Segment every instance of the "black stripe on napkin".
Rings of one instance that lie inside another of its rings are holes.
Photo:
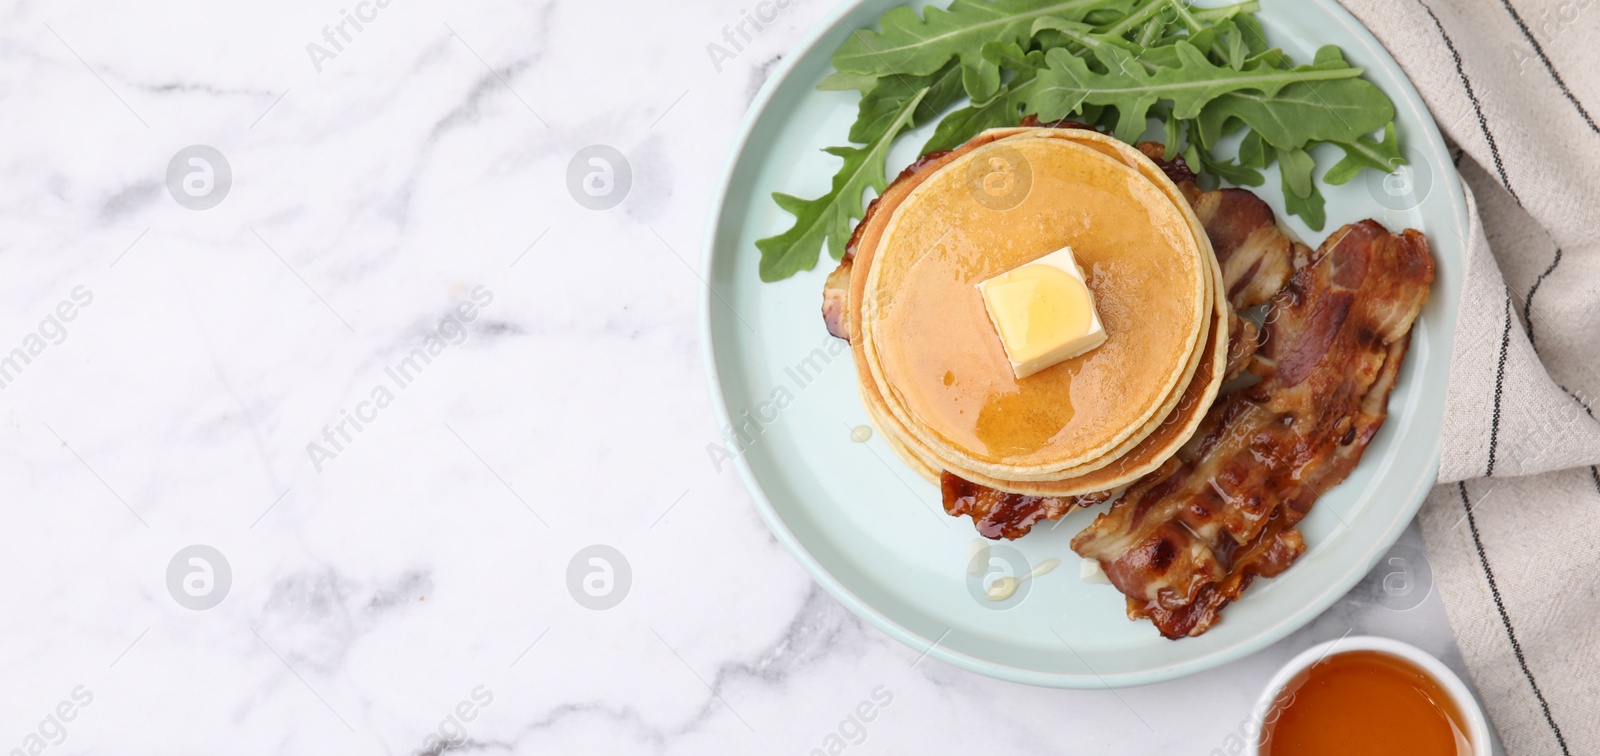
[[[1563,253],[1562,249],[1558,247],[1550,264],[1536,279],[1530,288],[1524,302],[1524,323],[1531,346],[1536,347],[1534,331],[1531,316],[1531,309],[1535,295],[1546,278],[1554,271],[1561,261]]]
[[[1578,402],[1588,415],[1593,419],[1594,415],[1592,408],[1576,393],[1569,389],[1565,386],[1561,384],[1560,388],[1567,393],[1574,401]]]
[[[1531,45],[1534,51],[1565,97],[1576,109],[1590,129],[1600,135],[1600,129],[1582,104],[1571,91],[1546,54],[1543,48],[1524,21],[1522,17],[1509,0],[1501,0],[1501,3],[1510,14],[1524,37]]]
[[[1497,586],[1494,574],[1487,558],[1472,512],[1472,508],[1464,482],[1458,482],[1458,488],[1473,541],[1476,550],[1495,604],[1516,659],[1532,690],[1539,704],[1546,722],[1552,730],[1564,756],[1570,756],[1568,748],[1560,729],[1553,720],[1549,707],[1539,688],[1533,675],[1526,662],[1523,652]]]
[[[1580,396],[1563,385],[1561,387],[1591,418],[1595,417],[1592,409],[1588,405]],[[1591,476],[1594,482],[1597,494],[1600,494],[1600,466],[1590,465]]]
[[[1495,138],[1489,128],[1475,89],[1465,72],[1461,57],[1452,39],[1445,30],[1437,16],[1425,2],[1418,0],[1433,22],[1450,52],[1456,69],[1475,112],[1482,132],[1490,149],[1492,158],[1502,183],[1520,207],[1522,203],[1520,198],[1510,184]]]
[[[1496,374],[1488,458],[1484,477],[1493,477],[1496,461],[1497,447],[1501,416],[1501,408],[1503,393],[1503,384],[1508,353],[1509,337],[1512,315],[1509,289],[1505,290],[1505,320],[1499,354]]]

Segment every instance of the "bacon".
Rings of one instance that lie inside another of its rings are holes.
[[[1043,497],[1003,492],[966,480],[946,471],[941,474],[941,486],[945,510],[953,517],[971,516],[979,534],[992,540],[1018,538],[1025,534],[1040,520],[1055,520],[1077,509],[1096,505],[1110,499],[1112,492],[1062,497]]]
[[[1272,209],[1261,199],[1246,189],[1229,188],[1200,193],[1186,186],[1197,216],[1211,241],[1218,261],[1222,268],[1229,300],[1235,309],[1242,311],[1264,303],[1283,286],[1294,270],[1293,261],[1309,255],[1309,248],[1291,239],[1278,226]]]
[[[828,332],[835,337],[849,342],[850,324],[848,306],[848,297],[853,266],[853,254],[847,253],[835,270],[829,274],[825,282],[822,309],[823,319]]]
[[[1186,184],[1192,185],[1198,175],[1188,165],[1182,155],[1174,155],[1170,160],[1166,158],[1166,149],[1164,144],[1158,142],[1146,141],[1138,144],[1137,148],[1160,167],[1163,171],[1173,182],[1181,187]]]
[[[1218,621],[1222,609],[1241,595],[1255,577],[1273,577],[1289,567],[1307,547],[1295,525],[1307,514],[1320,495],[1347,477],[1386,418],[1386,406],[1409,342],[1410,330],[1433,280],[1433,263],[1424,237],[1413,229],[1394,235],[1371,219],[1340,229],[1315,252],[1272,299],[1260,349],[1250,368],[1263,379],[1215,404],[1193,441],[1161,469],[1138,482],[1072,541],[1080,556],[1096,559],[1112,583],[1128,597],[1129,618],[1149,618],[1166,638],[1201,635]]]
[[[1251,363],[1259,346],[1260,336],[1260,329],[1254,321],[1241,317],[1236,310],[1230,307],[1229,312],[1229,348],[1224,377],[1224,383],[1239,377]]]
[[[1163,143],[1147,142],[1138,143],[1137,148],[1159,166],[1188,198],[1213,245],[1216,256],[1227,280],[1230,303],[1239,311],[1263,304],[1283,286],[1295,267],[1309,255],[1311,249],[1291,238],[1280,229],[1270,206],[1248,190],[1235,187],[1202,192],[1196,183],[1197,176],[1180,154],[1168,161]]]

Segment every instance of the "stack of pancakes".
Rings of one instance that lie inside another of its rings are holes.
[[[943,471],[997,490],[1034,495],[1069,496],[1117,489],[1159,466],[1189,439],[1217,395],[1227,364],[1229,314],[1220,271],[1208,237],[1185,198],[1160,167],[1134,147],[1087,129],[1013,128],[987,131],[956,150],[932,159],[888,188],[857,233],[846,304],[849,335],[865,404],[876,427],[910,466],[936,482]],[[976,284],[1067,246],[1073,249],[1109,338],[1097,348],[1021,379],[1015,377]]]

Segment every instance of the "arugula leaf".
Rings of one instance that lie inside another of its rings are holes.
[[[953,149],[985,130],[1017,125],[1019,107],[1014,96],[1007,91],[996,96],[986,103],[956,110],[945,117],[937,126],[934,133],[922,147],[921,154]]]
[[[1163,157],[1168,159],[1180,151],[1180,139],[1181,133],[1180,122],[1169,113],[1164,119],[1166,137],[1163,146]]]
[[[863,147],[830,147],[825,152],[844,158],[843,166],[834,178],[829,192],[814,200],[807,200],[782,193],[774,193],[773,198],[781,209],[795,216],[793,227],[778,235],[755,242],[761,253],[759,272],[762,280],[768,282],[782,280],[800,271],[815,268],[824,238],[828,241],[832,257],[841,258],[851,230],[851,222],[864,216],[863,196],[868,187],[879,193],[887,186],[885,162],[889,146],[910,121],[929,90],[924,89],[905,103],[896,116],[879,135]]]
[[[819,91],[835,91],[856,90],[863,95],[867,94],[878,82],[877,76],[836,71],[825,78],[815,87]]]
[[[1110,45],[1120,47],[1135,55],[1143,51],[1138,45],[1111,34],[1096,33],[1093,27],[1086,24],[1073,22],[1059,17],[1044,17],[1034,23],[1032,31],[1036,38],[1045,30],[1057,32],[1064,44],[1053,45],[1057,47],[1067,47],[1091,51],[1103,45]],[[1039,56],[1042,62],[1044,53],[1040,52]],[[1033,68],[1043,67],[1041,63]]]
[[[1021,44],[1029,40],[1033,20],[1047,15],[1078,21],[1092,10],[1125,4],[1127,0],[954,0],[948,9],[927,6],[922,17],[907,6],[890,9],[879,20],[880,31],[857,30],[840,46],[831,60],[838,71],[879,76],[932,74],[953,58],[959,58],[969,93],[976,101],[994,93],[986,89],[999,83],[999,68],[980,54],[985,42],[1012,42]]]
[[[1214,60],[1234,70],[1243,70],[1248,62],[1251,54],[1245,42],[1244,35],[1237,27],[1234,21],[1230,19],[1220,22],[1191,37],[1191,44],[1208,51]]]
[[[857,143],[870,143],[893,122],[907,102],[925,91],[919,104],[914,111],[908,128],[914,128],[933,119],[962,97],[961,69],[953,62],[934,74],[926,76],[891,76],[879,79],[874,87],[864,95],[858,107],[858,116],[849,133],[850,141]]]
[[[1198,119],[1202,144],[1214,145],[1227,130],[1229,119],[1238,119],[1280,150],[1301,147],[1312,141],[1351,143],[1392,121],[1394,117],[1393,103],[1376,86],[1363,79],[1346,77],[1333,80],[1317,80],[1317,76],[1332,76],[1362,71],[1348,66],[1336,50],[1324,47],[1315,64],[1283,72],[1298,78],[1274,94],[1248,91],[1231,92],[1221,95],[1205,106]]]
[[[815,266],[823,242],[839,258],[868,188],[881,192],[887,184],[885,161],[891,143],[906,130],[939,119],[922,153],[955,148],[985,129],[1014,126],[1025,113],[1046,121],[1069,119],[1112,131],[1125,142],[1139,139],[1153,121],[1165,124],[1165,153],[1182,155],[1209,188],[1218,179],[1237,185],[1258,186],[1265,182],[1262,169],[1278,164],[1287,211],[1319,230],[1327,219],[1310,148],[1319,142],[1338,145],[1345,156],[1319,180],[1331,185],[1348,182],[1368,168],[1387,172],[1404,162],[1393,127],[1394,104],[1332,45],[1319,49],[1312,64],[1297,66],[1282,50],[1271,47],[1256,16],[1259,0],[1212,8],[1193,7],[1189,0],[953,0],[948,9],[896,7],[881,16],[877,29],[854,32],[833,55],[836,71],[817,86],[821,91],[857,90],[862,97],[849,137],[856,146],[827,148],[844,160],[828,194],[810,201],[775,193],[779,206],[795,216],[793,228],[760,242],[762,279],[775,280]],[[1243,131],[1236,158],[1216,154],[1224,137]],[[950,111],[963,96],[971,101]]]
[[[1263,28],[1255,17],[1249,13],[1242,13],[1231,17],[1237,27],[1243,34],[1246,46],[1252,56],[1260,56],[1276,50],[1266,42]],[[1281,66],[1288,61],[1284,57],[1284,63],[1274,64]],[[1278,57],[1283,57],[1281,51],[1278,51]]]
[[[922,147],[921,154],[952,149],[987,129],[1015,126],[1018,121],[1021,102],[1020,92],[1024,92],[1038,69],[1044,65],[1044,53],[1037,51],[1025,51],[1015,43],[991,43],[984,45],[983,53],[985,57],[1017,72],[1005,89],[986,101],[977,101],[968,107],[956,110],[941,120],[932,136]]]
[[[1232,5],[1210,8],[1190,8],[1189,12],[1194,18],[1207,23],[1215,23],[1244,16],[1254,21],[1254,17],[1249,15],[1259,10],[1259,2],[1255,0],[1249,0]]]
[[[1234,185],[1257,187],[1265,184],[1265,179],[1260,171],[1240,161],[1228,160],[1219,160],[1211,156],[1208,150],[1197,150],[1200,171],[1203,175],[1208,174]]]
[[[1186,162],[1192,165],[1200,165],[1202,162],[1197,145],[1190,143],[1183,152],[1183,156]]]
[[[1130,11],[1123,19],[1104,30],[1104,33],[1110,36],[1122,36],[1130,31],[1141,29],[1153,19],[1167,9],[1168,0],[1141,0],[1140,4]]]
[[[961,81],[964,89],[973,101],[983,101],[993,98],[999,91],[1001,83],[1001,73],[999,67],[991,62],[986,61],[985,65],[973,67],[964,66],[960,68]]]
[[[1372,168],[1384,173],[1390,173],[1407,163],[1400,152],[1393,123],[1385,127],[1384,139],[1380,142],[1369,137],[1361,137],[1353,143],[1338,143],[1346,155],[1326,173],[1323,180],[1330,185],[1341,185],[1353,179],[1364,168]]]
[[[1305,149],[1297,148],[1278,152],[1278,163],[1282,177],[1286,208],[1290,213],[1301,217],[1312,230],[1320,231],[1325,224],[1325,200],[1313,181],[1315,161]]]
[[[1393,104],[1375,87],[1361,78],[1336,81],[1288,85],[1273,98],[1247,91],[1224,94],[1208,104],[1198,118],[1202,142],[1213,145],[1226,131],[1224,125],[1227,120],[1237,118],[1275,147],[1292,148],[1314,141],[1352,142],[1393,120]]]
[[[1106,27],[1124,17],[1127,13],[1127,9],[1113,6],[1091,10],[1083,18],[1084,22],[1096,27]],[[1146,0],[1133,0],[1135,5]]]
[[[1152,18],[1144,24],[1135,38],[1135,42],[1141,47],[1145,48],[1156,47],[1165,36],[1169,24],[1161,18]]]
[[[1032,73],[1045,66],[1045,54],[1038,50],[1027,50],[1015,43],[990,42],[983,45],[982,52],[984,57],[1003,67],[1022,73]],[[1043,19],[1040,23],[1046,23],[1052,19]],[[1035,29],[1041,28],[1036,24]]]
[[[1273,158],[1271,148],[1265,144],[1259,133],[1252,131],[1242,139],[1238,153],[1240,164],[1255,168],[1264,168],[1271,163]]]
[[[1187,5],[1181,2],[1173,2],[1171,6],[1178,20],[1192,37],[1205,31],[1207,27],[1194,17]],[[1196,45],[1202,47],[1205,45]]]
[[[1295,196],[1303,199],[1310,197],[1314,187],[1312,176],[1314,161],[1307,151],[1300,148],[1279,153],[1279,164],[1285,187]]]
[[[1149,70],[1124,49],[1108,45],[1097,47],[1093,52],[1109,69],[1104,73],[1094,72],[1084,61],[1058,49],[1047,53],[1048,67],[1037,75],[1039,84],[1029,105],[1038,111],[1041,119],[1053,120],[1064,117],[1085,103],[1115,106],[1120,114],[1115,136],[1131,143],[1145,131],[1149,109],[1160,100],[1171,100],[1175,118],[1195,119],[1209,102],[1225,94],[1250,88],[1269,100],[1287,86],[1299,83],[1359,76],[1362,69],[1308,67],[1286,71],[1259,65],[1239,71],[1213,64],[1195,47],[1181,40],[1174,45],[1180,67]]]

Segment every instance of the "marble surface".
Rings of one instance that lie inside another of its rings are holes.
[[[727,0],[697,3],[177,3],[109,4],[9,2],[0,11],[0,361],[0,412],[0,517],[8,543],[0,554],[0,752],[348,754],[477,753],[957,753],[1235,753],[1260,685],[1299,649],[1352,632],[1406,639],[1461,668],[1443,609],[1426,580],[1384,589],[1387,566],[1306,629],[1244,662],[1177,682],[1115,692],[1041,690],[991,680],[925,659],[856,619],[820,590],[766,531],[733,472],[706,464],[704,440],[716,438],[697,345],[698,247],[713,184],[741,115],[778,58],[829,9],[825,0],[796,0],[728,57],[707,54],[753,6]],[[630,170],[609,176],[621,204],[598,211],[575,202],[568,170],[579,150],[598,143],[623,154]],[[1425,566],[1414,530],[1399,555]]]

